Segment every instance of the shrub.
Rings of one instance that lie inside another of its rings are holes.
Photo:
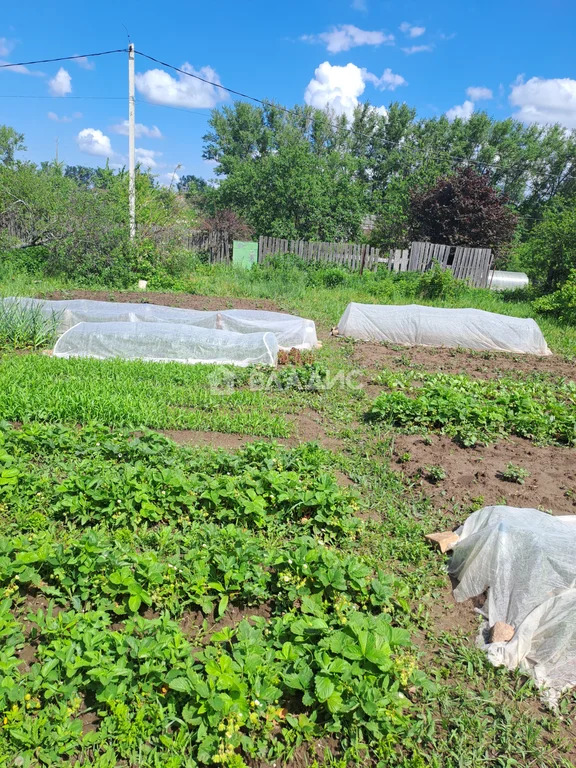
[[[465,283],[455,278],[450,269],[443,269],[436,261],[431,270],[422,274],[420,278],[418,294],[424,299],[435,300],[439,299],[443,300],[455,298],[459,294],[466,288]]]
[[[568,280],[562,285],[560,289],[549,295],[544,296],[534,302],[534,308],[539,312],[553,315],[565,323],[576,325],[576,268],[570,272]]]

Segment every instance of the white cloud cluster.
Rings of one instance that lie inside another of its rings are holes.
[[[470,119],[474,111],[474,102],[470,100],[465,100],[462,105],[457,105],[447,110],[446,115],[449,120],[460,119],[466,121]]]
[[[553,78],[549,79],[534,77],[526,81],[520,78],[513,84],[509,98],[510,104],[517,109],[513,116],[525,123],[550,124],[558,123],[569,129],[576,129],[576,80],[568,78]]]
[[[153,126],[149,127],[140,123],[135,123],[135,137],[138,138],[144,137],[149,138],[162,138],[162,134],[160,130],[157,126]],[[129,120],[125,120],[120,123],[110,127],[110,130],[116,134],[125,135],[129,134]]]
[[[343,24],[331,28],[328,32],[324,32],[316,35],[305,35],[300,38],[304,41],[315,43],[319,42],[325,44],[329,53],[337,53],[349,50],[352,48],[366,45],[377,46],[383,44],[394,44],[394,35],[385,33],[380,30],[371,31],[367,30],[363,30],[351,24]]]
[[[136,74],[135,82],[137,90],[150,102],[167,106],[174,106],[190,108],[214,108],[218,102],[227,98],[226,92],[216,87],[179,72],[177,78],[160,69],[152,69],[142,73]],[[219,76],[211,67],[206,66],[196,70],[187,62],[182,65],[181,69],[190,74],[198,76],[215,83],[220,84]]]
[[[157,151],[141,148],[135,148],[135,158],[136,162],[141,164],[145,169],[155,169],[161,165],[158,158],[163,154]]]
[[[406,35],[410,38],[416,38],[421,36],[426,32],[426,28],[422,26],[418,26],[412,25],[408,22],[402,22],[399,28]]]
[[[449,120],[460,119],[465,121],[470,119],[474,111],[475,106],[475,102],[483,100],[489,100],[493,98],[493,93],[491,89],[481,86],[469,86],[466,91],[468,98],[460,105],[456,105],[447,111],[446,115]]]
[[[85,56],[81,56],[75,59],[75,63],[82,68],[88,70],[92,70],[95,68],[95,64],[93,60],[91,60]]]
[[[110,138],[104,134],[101,130],[92,128],[85,128],[78,133],[76,140],[80,151],[90,155],[104,157],[111,157],[115,154],[112,148]]]
[[[50,93],[54,96],[65,96],[72,91],[71,78],[70,74],[61,66],[56,75],[48,81]]]
[[[60,116],[56,113],[51,111],[47,113],[48,118],[53,121],[63,123],[67,123],[71,122],[75,119],[78,119],[82,117],[82,113],[78,112],[72,113],[74,114],[70,116],[64,115]]]
[[[429,52],[433,51],[433,45],[429,44],[424,44],[422,45],[415,45],[407,47],[403,47],[402,50],[405,54],[409,55],[413,55],[418,53]]]
[[[407,84],[403,77],[392,72],[389,68],[379,77],[350,63],[344,66],[331,65],[327,60],[316,68],[313,79],[308,83],[304,97],[306,104],[320,109],[329,108],[338,114],[343,114],[351,118],[368,81],[381,90],[393,90],[400,85]],[[382,114],[387,114],[384,107],[375,108]]]
[[[44,77],[45,73],[41,71],[37,70],[31,70],[27,67],[22,65],[16,65],[2,70],[2,72],[8,72],[26,75],[36,77]],[[5,65],[11,62],[4,60],[0,60],[0,64]]]
[[[380,90],[395,90],[398,86],[407,85],[405,78],[398,74],[393,73],[390,68],[386,68],[381,77],[379,77],[363,69],[364,80],[371,83]]]
[[[484,100],[489,100],[493,98],[493,93],[491,89],[484,87],[476,86],[472,86],[466,89],[466,93],[469,99],[473,102]]]

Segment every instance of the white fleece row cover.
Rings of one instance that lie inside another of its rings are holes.
[[[312,349],[318,345],[315,323],[311,320],[283,313],[259,310],[228,309],[219,311],[204,311],[141,303],[127,303],[77,299],[52,301],[28,298],[17,298],[11,297],[3,301],[20,303],[29,306],[39,307],[45,316],[57,315],[58,321],[58,330],[61,334],[80,322],[137,322],[170,323],[243,333],[266,332],[274,334],[281,349]]]
[[[408,346],[417,345],[437,347],[460,347],[478,350],[493,350],[540,355],[551,355],[540,328],[534,320],[507,316],[471,308],[459,309],[431,307],[413,304],[409,305],[378,305],[349,303],[338,325],[339,334],[361,340],[389,342]]]
[[[53,356],[65,358],[76,357],[137,359],[155,362],[173,361],[190,364],[201,363],[213,363],[246,366],[256,364],[276,366],[279,346],[273,333],[238,333],[175,323],[135,322],[80,322],[65,332],[57,341],[53,351]]]
[[[489,627],[500,620],[514,627],[515,634],[509,642],[486,643],[482,631],[478,644],[486,650],[492,663],[528,673],[544,691],[544,698],[553,705],[561,692],[576,685],[576,516],[553,516],[535,509],[491,505],[473,513],[458,531],[460,539],[455,545],[448,572],[460,582],[454,591],[455,600],[461,602],[489,591],[482,611]]]

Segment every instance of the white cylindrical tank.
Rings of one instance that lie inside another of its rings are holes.
[[[522,272],[517,272],[494,270],[489,273],[488,287],[489,286],[491,290],[515,290],[515,289],[528,287],[530,283],[528,276]]]

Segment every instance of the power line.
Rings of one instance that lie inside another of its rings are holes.
[[[86,54],[81,55],[79,54],[68,56],[47,59],[13,63],[0,64],[0,68],[4,68],[28,66],[39,64],[52,63],[71,60],[103,56],[118,53],[126,53],[128,49],[117,49],[113,50]]]
[[[123,100],[127,101],[127,97],[123,96],[110,96],[88,95],[84,96],[72,95],[74,96],[68,95],[59,96],[51,95],[42,95],[0,94],[0,98],[9,98],[50,100],[55,99],[78,100],[87,100],[91,99],[102,100]]]

